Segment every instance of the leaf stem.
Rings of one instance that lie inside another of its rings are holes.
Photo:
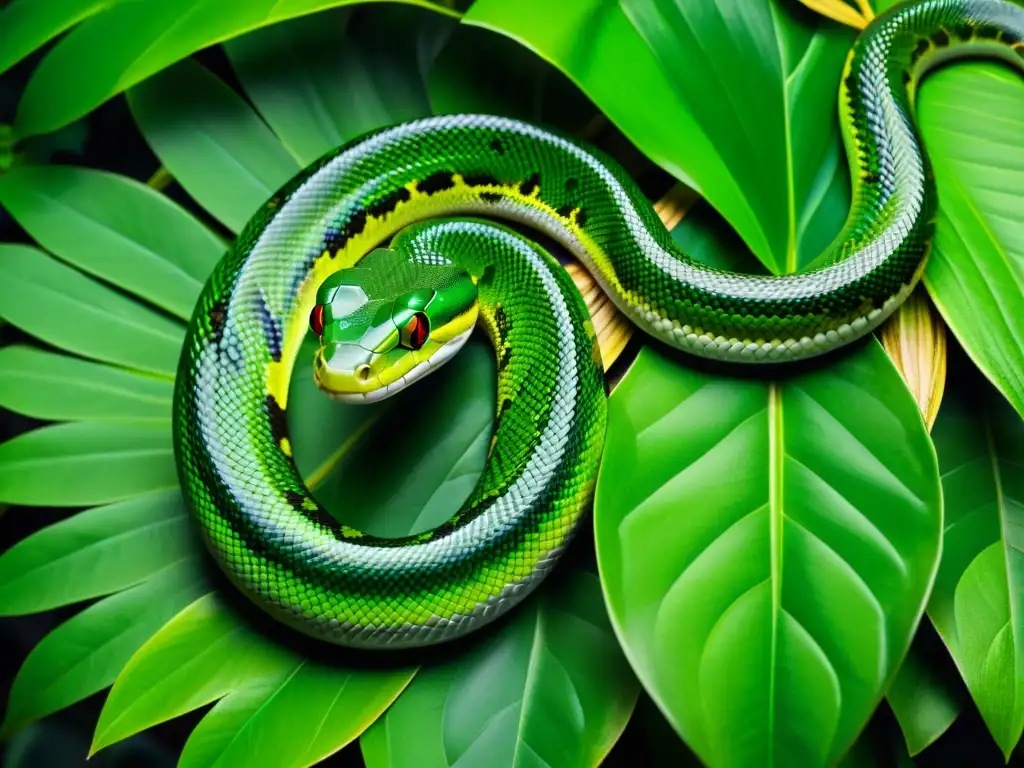
[[[174,178],[164,166],[160,166],[153,174],[145,184],[156,191],[161,191],[174,182]]]

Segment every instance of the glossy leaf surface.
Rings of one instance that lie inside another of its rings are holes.
[[[530,601],[498,632],[450,662],[425,668],[395,705],[363,737],[361,745],[368,768],[445,768],[456,765],[531,766],[598,765],[618,738],[635,705],[638,686],[609,625],[598,578],[578,568],[550,581],[539,598]]]
[[[1018,73],[995,63],[952,66],[933,75],[923,86],[917,114],[934,171],[941,205],[933,249],[924,281],[951,330],[975,362],[1019,412],[1024,416],[1024,214],[1018,200],[1024,185],[1024,83]]]
[[[1008,759],[1024,728],[1024,547],[1020,533],[1024,528],[1024,420],[985,383],[970,376],[961,376],[951,388],[933,431],[941,468],[946,516],[942,563],[928,607],[930,617],[949,649],[991,733]]]
[[[684,367],[646,349],[611,398],[608,444],[599,479],[595,523],[599,564],[617,633],[645,687],[688,743],[707,762],[716,766],[762,764],[782,759],[820,766],[835,760],[852,742],[876,706],[909,645],[938,563],[941,505],[935,456],[916,405],[874,341],[851,355],[799,376],[775,382],[714,377]]]

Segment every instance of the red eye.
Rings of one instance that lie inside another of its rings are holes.
[[[425,314],[421,312],[417,312],[402,329],[400,334],[402,347],[412,350],[418,350],[424,345],[429,335],[429,321]]]
[[[323,324],[324,306],[320,304],[315,305],[310,314],[309,324],[311,329],[316,336],[321,336],[323,332]]]

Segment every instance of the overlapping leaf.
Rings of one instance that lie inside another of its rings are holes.
[[[599,562],[615,628],[641,680],[675,727],[704,761],[716,766],[767,764],[779,759],[821,766],[836,760],[856,737],[879,701],[909,645],[938,563],[941,508],[935,456],[916,405],[878,345],[874,341],[857,353],[811,373],[776,382],[718,378],[683,368],[646,349],[610,400],[609,441],[599,480],[595,524]]]
[[[929,615],[952,654],[973,697],[992,734],[1007,758],[1020,738],[1024,723],[1024,543],[1020,539],[1024,509],[1021,467],[1024,463],[1024,420],[986,384],[964,374],[950,393],[933,431],[942,473],[946,516],[943,559],[928,608]]]
[[[194,52],[255,29],[328,8],[352,4],[355,0],[290,0],[283,2],[224,3],[220,0],[168,0],[157,4],[126,2],[94,3],[77,0],[20,1],[0,13],[0,47],[5,53],[0,69],[11,64],[38,44],[85,19],[53,47],[34,72],[19,105],[16,129],[21,137],[53,131],[88,113],[111,97],[157,73]],[[420,0],[400,1],[452,15],[446,5]]]
[[[450,662],[422,670],[407,692],[360,740],[367,768],[442,768],[464,764],[515,766],[599,765],[624,728],[636,700],[638,686],[609,625],[598,578],[584,571],[576,570],[546,584],[543,593],[518,610],[509,625],[482,644]]]

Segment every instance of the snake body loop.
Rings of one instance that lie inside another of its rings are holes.
[[[603,444],[606,405],[603,376],[585,307],[564,272],[542,248],[482,218],[524,223],[554,238],[582,262],[625,315],[648,334],[690,353],[741,363],[785,362],[824,353],[862,336],[882,322],[912,290],[923,270],[936,207],[935,193],[912,119],[913,93],[930,66],[965,53],[993,55],[1021,67],[1024,9],[1003,0],[923,0],[883,13],[861,34],[850,53],[840,87],[841,124],[853,180],[853,200],[847,224],[813,270],[767,277],[726,273],[695,262],[677,247],[638,188],[611,158],[572,139],[513,119],[471,115],[435,117],[379,130],[343,146],[299,174],[260,209],[214,272],[197,303],[182,355],[174,402],[175,449],[184,493],[218,563],[240,589],[269,613],[307,634],[344,645],[376,648],[427,645],[460,636],[507,611],[540,583],[576,530],[591,496]],[[310,317],[324,341],[316,373],[323,387],[345,387],[348,399],[387,395],[437,366],[465,338],[475,319],[495,344],[499,387],[497,421],[486,469],[471,496],[448,522],[431,532],[395,539],[373,537],[338,523],[310,494],[292,460],[286,421],[289,380]],[[378,264],[393,264],[394,280],[382,281]],[[388,251],[366,255],[398,234]]]

